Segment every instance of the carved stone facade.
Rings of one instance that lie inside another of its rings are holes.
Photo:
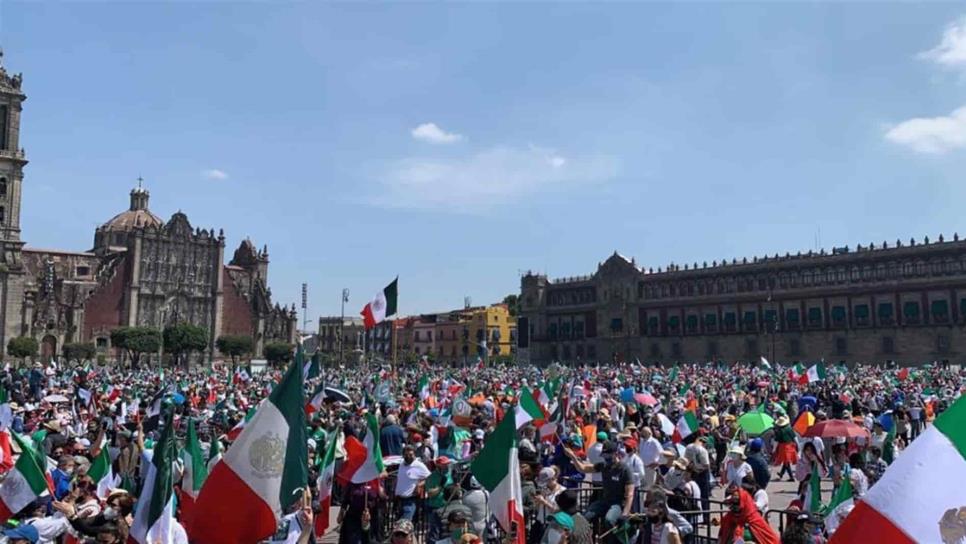
[[[760,356],[784,362],[817,360],[878,362],[893,360],[905,365],[938,361],[966,362],[966,243],[956,236],[951,240],[936,240],[885,243],[804,254],[756,258],[649,269],[639,268],[634,261],[615,253],[590,276],[557,280],[529,273],[521,280],[521,314],[529,323],[529,356],[532,361],[591,361],[621,359],[655,362],[726,360],[757,360]]]
[[[205,328],[210,333],[206,359],[216,355],[215,340],[226,333],[253,336],[258,354],[266,341],[295,342],[297,320],[294,304],[290,309],[272,303],[267,283],[268,250],[256,251],[249,240],[242,242],[230,264],[224,265],[224,232],[194,227],[180,210],[165,222],[149,210],[149,192],[139,186],[130,192],[130,207],[95,230],[93,250],[86,252],[24,248],[20,238],[20,214],[22,171],[26,161],[23,151],[18,148],[21,104],[25,98],[20,90],[21,76],[9,77],[0,65],[0,303],[0,345],[5,346],[9,338],[26,334],[40,340],[43,357],[56,356],[65,342],[92,341],[103,352],[110,350],[110,331],[121,326],[161,327],[185,321]]]

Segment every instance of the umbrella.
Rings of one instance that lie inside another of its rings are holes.
[[[814,415],[809,411],[804,411],[799,414],[792,428],[800,435],[802,435],[815,423],[816,419]]]
[[[347,403],[351,403],[352,401],[348,394],[341,390],[331,387],[325,387],[324,390],[325,397],[333,400]]]
[[[47,396],[42,399],[45,401],[51,403],[57,403],[68,402],[69,399],[66,396],[58,394],[53,394]]]
[[[862,437],[869,438],[870,435],[867,429],[852,422],[845,420],[834,419],[815,423],[801,436],[806,437],[839,438],[855,438]]]
[[[817,404],[817,400],[814,396],[810,395],[802,396],[798,401],[799,409],[802,410],[806,406],[810,407],[813,412],[816,408]]]
[[[655,406],[658,402],[653,396],[648,393],[636,393],[634,396],[634,400],[639,404],[650,406]]]
[[[737,421],[740,428],[751,435],[759,435],[763,433],[774,426],[774,421],[772,417],[764,412],[756,411],[744,413]]]

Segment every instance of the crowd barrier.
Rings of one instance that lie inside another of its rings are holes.
[[[693,527],[693,532],[681,540],[686,544],[705,544],[717,542],[717,526],[710,521],[728,510],[728,505],[718,500],[709,500],[709,510],[702,510],[700,502],[674,497],[669,501],[677,503],[671,506],[685,517]],[[392,527],[400,515],[399,502],[392,497],[395,486],[395,474],[391,473],[383,482],[385,493],[389,498],[372,502],[370,509],[372,522],[369,542],[383,542],[388,540]],[[426,543],[430,524],[430,508],[425,505],[423,500],[418,502],[413,521],[416,542]],[[576,492],[578,501],[578,510],[583,512],[599,492],[599,488],[584,484],[571,488]],[[498,527],[493,524],[484,540],[489,544],[507,542],[507,535]],[[462,482],[469,478],[468,467],[457,467],[452,474],[452,478],[455,483]],[[594,525],[594,544],[615,541],[612,539],[599,539],[606,531],[599,522]],[[772,510],[767,513],[766,519],[774,515],[782,514],[778,520],[777,528],[782,532],[786,524],[786,511]],[[535,512],[529,512],[526,518],[526,530],[528,535],[535,521]],[[647,544],[642,541],[645,532],[641,531],[637,541],[627,544]],[[641,491],[637,503],[643,505],[645,501],[645,492]]]

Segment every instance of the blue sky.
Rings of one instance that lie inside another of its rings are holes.
[[[401,313],[418,313],[459,307],[467,295],[476,303],[495,302],[518,289],[520,272],[531,268],[555,277],[589,273],[615,249],[649,267],[813,249],[819,232],[824,247],[966,232],[961,206],[966,196],[966,109],[966,38],[966,9],[954,4],[498,4],[144,3],[7,3],[0,4],[0,38],[8,70],[24,72],[25,104],[22,142],[28,153],[22,218],[23,238],[34,247],[89,249],[94,227],[127,206],[127,193],[141,174],[152,193],[151,208],[165,219],[180,208],[196,226],[225,228],[229,255],[245,235],[270,248],[270,284],[279,302],[296,303],[302,281],[310,283],[310,316],[338,313],[341,288],[352,292],[347,313],[356,313],[373,293],[399,274]]]

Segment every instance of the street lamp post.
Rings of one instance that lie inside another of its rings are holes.
[[[345,305],[349,299],[349,289],[343,287],[341,299],[341,313],[339,331],[339,336],[338,340],[339,344],[339,360],[340,366],[344,365],[344,331]]]

